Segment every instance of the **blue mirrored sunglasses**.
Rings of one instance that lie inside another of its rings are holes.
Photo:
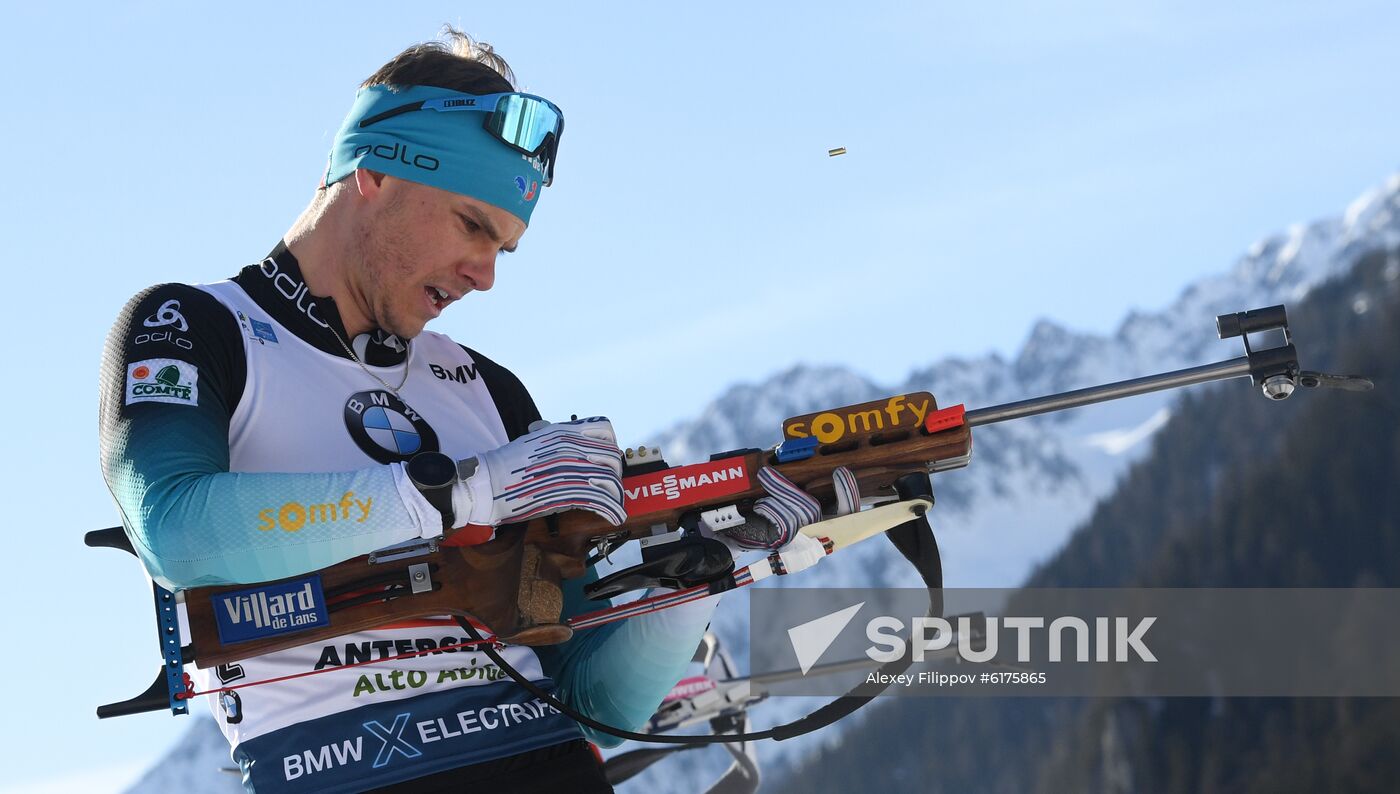
[[[556,105],[541,97],[520,93],[500,93],[476,96],[466,96],[418,101],[399,106],[367,118],[359,123],[358,127],[363,128],[396,116],[421,110],[432,110],[441,112],[460,111],[474,111],[488,114],[483,123],[484,128],[503,143],[524,154],[539,157],[543,163],[544,183],[548,187],[552,182],[558,144],[564,125],[562,113]]]

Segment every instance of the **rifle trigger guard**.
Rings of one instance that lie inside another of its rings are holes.
[[[731,577],[734,572],[734,558],[728,547],[719,540],[696,535],[689,535],[661,545],[640,564],[615,572],[584,587],[584,594],[595,600],[605,599],[635,590],[656,587],[683,589],[699,585],[707,585]]]

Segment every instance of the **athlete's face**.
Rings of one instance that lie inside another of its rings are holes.
[[[473,198],[384,175],[373,186],[360,192],[366,201],[358,241],[361,258],[356,287],[358,302],[368,313],[367,319],[373,324],[403,338],[413,338],[448,305],[474,290],[489,290],[493,284],[496,259],[500,253],[514,250],[525,230],[525,224],[509,212]]]

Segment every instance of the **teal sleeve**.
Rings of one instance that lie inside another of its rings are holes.
[[[537,650],[545,672],[555,681],[559,698],[582,713],[605,724],[634,731],[644,726],[682,675],[700,643],[720,596],[578,632],[568,643]],[[571,616],[608,607],[611,602],[587,600],[581,588],[598,577],[592,568],[586,576],[564,582],[564,616]],[[582,726],[587,739],[603,747],[615,747],[625,740]]]
[[[242,390],[243,350],[238,328],[230,313],[209,294],[183,285],[163,285],[138,294],[124,309],[107,340],[102,362],[99,421],[102,469],[132,543],[152,577],[168,589],[264,581],[312,571],[420,535],[421,514],[415,515],[401,496],[393,467],[383,465],[337,473],[229,473],[229,422]],[[198,372],[196,397],[184,402],[128,402],[128,370],[133,363],[152,360],[177,362]],[[141,321],[174,300],[188,327],[182,332],[172,328],[167,341],[150,342]]]

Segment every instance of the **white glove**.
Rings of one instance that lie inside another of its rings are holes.
[[[598,514],[615,527],[626,520],[621,482],[622,458],[610,421],[604,417],[595,417],[554,424],[539,421],[530,426],[531,432],[501,447],[458,464],[461,478],[452,490],[452,504],[457,526],[468,524],[491,526],[526,520],[571,509],[582,509]],[[477,464],[474,472],[469,470],[473,461]]]

